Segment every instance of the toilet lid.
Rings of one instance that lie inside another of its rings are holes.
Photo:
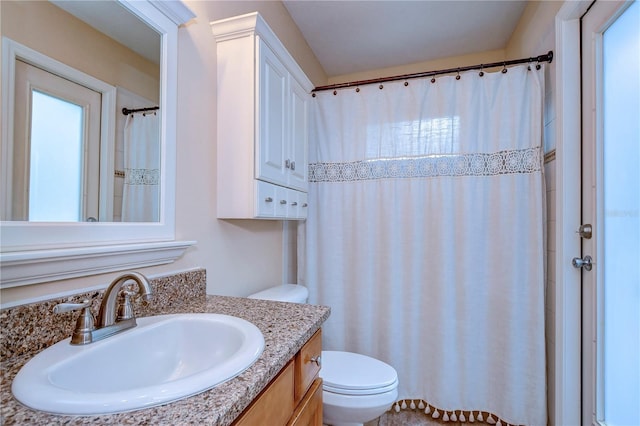
[[[360,354],[337,351],[322,351],[322,367],[320,371],[320,376],[323,380],[323,389],[335,393],[355,395],[383,393],[395,389],[398,381],[397,373],[393,367],[379,360]]]

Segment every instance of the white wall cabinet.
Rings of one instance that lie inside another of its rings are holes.
[[[307,195],[307,158],[309,102],[313,85],[257,12],[210,23],[217,45],[217,97],[218,105],[217,142],[218,218],[306,219]]]

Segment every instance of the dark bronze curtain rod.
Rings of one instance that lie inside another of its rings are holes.
[[[534,63],[547,62],[551,63],[553,59],[553,51],[549,51],[547,54],[534,57],[483,64],[431,71],[401,75],[365,80],[342,83],[316,87],[312,92],[324,91],[334,89],[353,87],[370,84],[410,79],[434,76],[472,70],[480,70],[488,68],[499,67],[507,68],[505,66],[527,63]]]
[[[122,112],[124,115],[128,115],[132,113],[141,112],[151,111],[155,111],[159,109],[159,106],[155,106],[155,107],[144,108],[134,109],[122,108]]]

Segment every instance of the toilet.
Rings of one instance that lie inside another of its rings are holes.
[[[397,373],[393,367],[377,359],[357,353],[337,351],[322,351],[322,367],[320,371],[320,376],[323,380],[323,423],[332,426],[357,426],[375,419],[388,410],[398,397],[398,380]],[[306,287],[294,284],[283,284],[252,294],[248,298],[299,303],[307,303],[308,291]]]

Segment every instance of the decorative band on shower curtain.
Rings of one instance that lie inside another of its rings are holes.
[[[385,84],[382,90],[376,85],[317,94],[312,103],[309,179],[309,218],[299,228],[299,281],[309,286],[310,302],[331,306],[332,314],[324,326],[324,347],[328,350],[346,350],[370,355],[392,365],[399,373],[399,407],[414,408],[441,420],[538,425],[547,424],[544,307],[544,193],[542,159],[542,113],[544,68],[510,67],[506,73],[465,73],[437,78]]]
[[[123,188],[122,221],[127,222],[155,222],[159,221],[160,173],[160,153],[159,120],[155,113],[148,114],[133,113],[128,115],[125,123],[124,152],[124,165],[125,179]]]

